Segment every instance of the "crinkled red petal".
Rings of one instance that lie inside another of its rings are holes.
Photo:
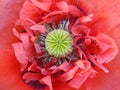
[[[48,86],[47,90],[53,90],[51,78],[51,76],[49,75],[47,76],[40,80],[40,81],[42,84],[46,84]]]
[[[33,30],[36,30],[37,32],[37,30],[41,33],[45,33],[46,29],[43,25],[40,25],[36,24],[30,27],[32,31]]]
[[[26,69],[29,59],[26,54],[23,44],[20,42],[18,43],[13,44],[15,55],[17,59],[21,65],[21,71],[24,71]],[[21,57],[22,57],[22,58],[21,59]]]
[[[50,10],[51,5],[51,1],[46,1],[40,2],[36,0],[30,0],[32,3],[40,9],[47,12]]]
[[[96,90],[96,88],[99,88],[99,90],[107,90],[105,89],[115,90],[113,89],[119,90],[120,86],[119,87],[120,79],[119,77],[120,73],[120,69],[119,71],[120,65],[120,52],[118,52],[117,56],[115,57],[113,61],[108,64],[105,65],[110,72],[107,74],[106,74],[97,68],[97,70],[99,73],[93,80],[91,85],[91,89],[94,90]],[[106,34],[110,36],[115,42],[118,47],[119,51],[120,50],[120,41],[119,36],[120,38],[120,31],[119,33],[120,29],[120,27],[118,24],[118,26],[112,29],[108,32]],[[101,84],[98,84],[99,83]]]
[[[30,72],[28,72],[23,75],[23,79],[32,80],[40,80],[42,77],[41,73],[36,73],[32,72],[34,73]]]
[[[97,37],[100,41],[107,44],[111,46],[111,47],[102,53],[99,58],[101,58],[98,60],[101,60],[97,62],[102,63],[106,61],[106,63],[107,63],[114,59],[114,58],[117,54],[118,53],[118,49],[116,45],[112,39],[108,36],[104,34],[99,34]],[[101,45],[101,47],[102,47],[102,46]],[[104,48],[104,47],[103,46],[103,48]]]
[[[40,20],[41,12],[35,5],[28,1],[26,1],[23,6],[20,12],[20,18],[23,19],[31,19],[37,22],[38,21]]]

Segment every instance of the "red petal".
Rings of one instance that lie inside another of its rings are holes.
[[[0,31],[0,49],[3,50],[8,49],[6,48],[11,48],[11,44],[18,41],[18,39],[13,35],[11,25],[10,27],[8,26],[10,28],[4,28],[1,30]]]
[[[50,88],[47,90],[53,90],[51,78],[51,76],[47,76],[45,77],[39,81],[43,84],[45,84]]]
[[[82,15],[81,11],[75,6],[71,5],[69,5],[69,13],[75,17],[78,17]]]
[[[86,16],[83,16],[77,19],[76,24],[82,24],[80,23],[85,24],[92,21],[93,14],[90,14]]]
[[[82,73],[84,74],[78,74],[75,76],[74,77],[69,83],[68,81],[68,85],[71,87],[76,88],[74,89],[79,89],[82,84],[86,81],[88,77],[91,73],[91,71],[87,71],[87,72]]]
[[[75,62],[76,66],[77,66],[81,69],[85,69],[85,66],[82,60],[77,60],[79,61]]]
[[[34,43],[35,50],[38,55],[42,55],[42,52],[40,48],[40,45],[36,43]]]
[[[119,13],[120,5],[120,0],[114,0],[116,1],[112,0],[107,1],[105,0],[95,0],[97,1],[91,0],[65,0],[72,4],[78,5],[78,9],[79,7],[83,12],[85,14],[93,14],[93,20],[89,25],[93,31],[93,33],[97,31],[104,31],[104,32],[111,29],[112,28],[120,23],[120,11]]]
[[[24,1],[24,0],[17,1],[15,0],[10,1],[12,0],[0,0],[0,49],[2,49],[11,48],[11,44],[17,41],[16,37],[13,35],[12,30],[13,25],[14,21],[18,18],[19,14],[18,14],[20,10],[20,8],[21,8]]]
[[[97,61],[100,63],[106,62],[107,63],[114,59],[114,58],[117,54],[118,53],[118,49],[116,45],[112,39],[108,36],[104,34],[99,34],[97,37],[100,41],[107,44],[111,46],[110,48],[100,55],[100,57],[99,57],[101,61]],[[102,46],[101,46],[101,47],[105,48]]]
[[[42,2],[40,2],[36,0],[31,0],[32,3],[39,8],[44,11],[49,11],[51,5],[51,1],[46,2],[48,1]]]
[[[76,90],[76,89],[71,88],[67,84],[59,81],[56,81],[55,83],[53,83],[53,90]],[[81,90],[83,90],[82,88]],[[56,82],[58,82],[56,83]]]
[[[116,1],[112,0],[107,1],[105,0],[100,0],[102,1],[98,0],[94,1],[95,0],[88,1],[90,0],[83,1],[84,3],[85,4],[86,4],[89,9],[89,12],[93,14],[93,20],[91,24],[90,25],[91,29],[95,31],[97,30],[98,31],[104,31],[104,32],[108,30],[109,30],[115,26],[120,23],[120,13],[119,11],[120,7],[119,3],[120,5],[120,0],[114,0]]]
[[[90,31],[90,28],[86,27],[88,26],[80,25],[74,25],[71,30],[73,34],[77,36],[88,35]]]
[[[34,35],[30,28],[32,26],[30,25],[36,24],[33,20],[29,19],[24,19],[20,20],[17,20],[15,24],[17,26],[21,26],[25,28],[22,30],[25,30],[29,35],[29,36],[33,37]],[[18,31],[19,31],[19,29],[15,29]],[[24,32],[25,31],[23,31],[23,32]]]
[[[23,75],[23,79],[32,80],[40,80],[42,78],[41,73],[34,73],[28,72]]]
[[[21,19],[28,18],[26,19],[31,19],[37,21],[41,20],[40,19],[41,12],[40,11],[36,6],[28,1],[27,0],[24,4],[22,10],[21,8],[20,17]]]
[[[97,66],[105,72],[107,73],[110,72],[106,69],[108,68],[106,68],[101,64],[99,63],[93,58],[89,55],[87,55],[91,62],[95,64],[93,65],[96,65]]]
[[[37,68],[38,66],[36,64],[32,64],[28,69],[28,71],[39,72],[41,71]]]
[[[99,74],[97,74],[97,75],[92,82],[92,88],[90,89],[95,90],[96,90],[97,87],[98,89],[99,90],[107,90],[105,89],[112,90],[119,90],[120,88],[120,84],[119,86],[120,80],[120,38],[119,40],[120,34],[120,26],[115,27],[117,28],[112,29],[108,32],[107,33],[111,38],[112,36],[112,38],[115,42],[118,47],[119,51],[118,54],[115,59],[111,62],[107,64],[106,63],[106,67],[110,72],[107,74],[106,74],[97,68],[97,70]]]
[[[21,77],[21,73],[20,70],[19,65],[12,51],[5,51],[7,52],[3,51],[5,52],[0,52],[0,84],[1,82],[0,87],[0,89],[3,90],[19,90],[17,89],[22,90],[33,90],[27,86],[28,85],[24,83]]]
[[[78,69],[77,65],[76,67],[75,67],[69,71],[64,74],[61,75],[56,78],[63,82],[66,82],[72,79],[77,71]]]
[[[72,67],[68,62],[64,62],[64,63],[57,67],[55,69],[52,73],[53,74],[57,72],[61,71],[61,70],[66,72],[72,69]],[[50,69],[51,69],[51,68],[50,67]]]
[[[62,1],[58,3],[57,2],[57,7],[58,7],[60,11],[64,11],[64,12],[68,13],[69,9],[67,3],[63,1]]]
[[[37,30],[42,33],[45,33],[46,29],[43,25],[40,25],[36,24],[30,27],[32,30]]]
[[[21,70],[23,71],[26,67],[28,63],[29,58],[27,56],[22,43],[21,42],[13,44],[15,55],[17,59],[21,65]]]
[[[29,57],[29,59],[33,56],[34,48],[33,44],[31,43],[30,38],[28,34],[29,33],[22,33],[21,35],[20,33],[21,40],[25,51],[27,56]]]
[[[59,18],[62,14],[63,15],[64,15],[68,14],[69,10],[67,3],[63,1],[57,3],[53,3],[53,11],[52,11],[44,17],[41,19],[46,19],[50,17],[50,18],[55,15],[60,15],[60,16],[56,16]],[[54,4],[55,4],[55,5],[54,6]]]

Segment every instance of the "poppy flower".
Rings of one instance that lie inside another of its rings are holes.
[[[119,67],[120,62],[119,59],[119,39],[118,39],[120,35],[119,31],[120,25],[119,27],[120,21],[119,22],[120,12],[119,14],[120,5],[119,7],[120,1],[118,0],[111,0],[107,1],[103,0],[90,0],[92,1],[86,0],[23,0],[19,1],[1,0],[0,16],[2,16],[0,28],[1,29],[0,42],[0,78],[0,89],[3,90],[36,90],[98,90],[107,90],[105,89],[114,90],[119,90],[119,76],[120,72]],[[15,8],[11,6],[17,7]]]

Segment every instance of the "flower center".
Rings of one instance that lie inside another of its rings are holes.
[[[71,36],[68,32],[63,29],[56,29],[52,31],[48,33],[48,34],[45,40],[45,47],[49,54],[52,55],[57,58],[64,57],[72,52],[73,48],[72,45],[73,47],[73,40]]]

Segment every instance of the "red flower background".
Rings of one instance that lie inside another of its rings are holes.
[[[1,0],[0,3],[0,47],[0,84],[0,89],[3,90],[31,90],[31,89],[22,79],[22,74],[20,71],[20,66],[14,55],[14,53],[11,46],[13,43],[19,41],[13,34],[12,31],[12,29],[14,26],[13,22],[19,18],[19,13],[25,0]],[[84,4],[88,7],[84,7],[86,12],[87,10],[90,12],[94,15],[93,20],[90,25],[93,30],[99,30],[104,33],[111,37],[114,41],[118,47],[118,50],[120,47],[120,43],[119,39],[120,35],[120,30],[119,32],[120,26],[119,27],[120,21],[120,1],[118,0],[107,0],[109,1],[101,0],[95,0],[97,1],[91,0],[92,1],[86,0],[79,0],[83,3],[79,5],[83,5]],[[119,84],[120,82],[120,69],[119,71],[120,66],[119,53],[120,55],[119,51],[116,57],[115,57],[113,61],[107,64],[105,64],[105,66],[110,72],[107,74],[98,68],[97,67],[95,68],[98,73],[92,80],[91,86],[91,90],[107,90],[105,89],[114,90],[119,90],[120,88]],[[54,90],[75,90],[70,88],[65,85],[61,84],[61,82],[57,82],[57,83],[52,86],[54,86]],[[69,3],[76,4],[78,3],[78,0],[68,0]],[[85,85],[83,85],[80,89],[80,90],[84,90],[85,89]],[[90,81],[85,81],[88,82]]]

